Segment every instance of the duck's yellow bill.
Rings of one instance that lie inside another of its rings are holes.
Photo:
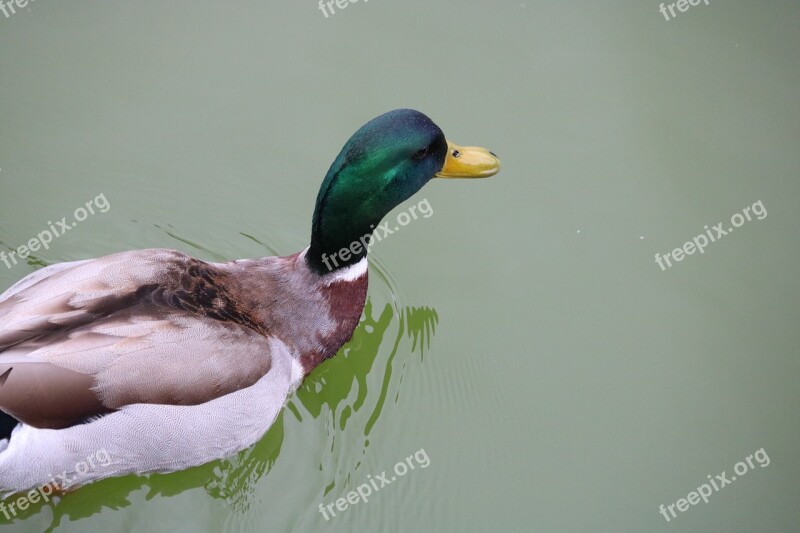
[[[478,147],[461,147],[452,143],[448,142],[448,153],[442,168],[435,176],[439,178],[483,178],[491,176],[499,172],[501,166],[498,158],[491,152],[486,149]]]

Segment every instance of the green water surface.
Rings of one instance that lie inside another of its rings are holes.
[[[800,522],[800,352],[799,313],[800,149],[800,4],[796,1],[709,0],[665,20],[657,2],[601,2],[374,0],[353,3],[325,17],[314,0],[271,2],[35,1],[8,18],[0,14],[0,248],[9,252],[102,193],[111,208],[86,218],[24,264],[0,267],[0,290],[43,265],[141,248],[172,247],[211,261],[297,252],[308,244],[311,214],[319,183],[344,142],[364,121],[396,107],[413,107],[431,116],[454,142],[487,146],[501,157],[504,170],[491,180],[434,180],[387,219],[425,198],[433,211],[373,246],[369,303],[351,343],[309,377],[261,442],[235,457],[179,473],[107,480],[27,510],[0,531],[330,532],[463,531],[619,532],[682,531],[795,532]],[[670,505],[763,447],[770,460],[667,522],[658,505]],[[319,510],[422,449],[429,461],[327,521]],[[654,260],[698,236],[759,201],[766,212],[663,271]]]

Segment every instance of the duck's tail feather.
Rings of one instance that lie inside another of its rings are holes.
[[[0,411],[0,441],[10,439],[11,434],[13,430],[19,423],[19,421],[2,411]]]

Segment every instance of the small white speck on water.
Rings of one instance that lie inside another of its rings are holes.
[[[640,240],[644,240],[644,236],[640,236],[640,238],[639,236]]]
[[[580,234],[581,232],[581,230],[577,230],[576,233],[576,234]]]

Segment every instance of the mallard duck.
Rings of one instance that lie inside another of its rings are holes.
[[[137,473],[176,471],[230,455],[255,443],[270,428],[289,396],[315,367],[335,354],[349,340],[361,316],[367,293],[367,251],[364,241],[390,210],[417,192],[432,178],[477,178],[495,175],[501,166],[497,157],[486,149],[451,145],[435,122],[416,110],[402,109],[386,113],[365,124],[346,143],[323,180],[314,209],[310,246],[295,255],[208,263],[169,248],[129,251],[94,259],[50,265],[24,278],[0,296],[0,493],[9,494],[54,483],[61,491],[102,478]],[[104,459],[87,464],[87,458],[100,456]]]

